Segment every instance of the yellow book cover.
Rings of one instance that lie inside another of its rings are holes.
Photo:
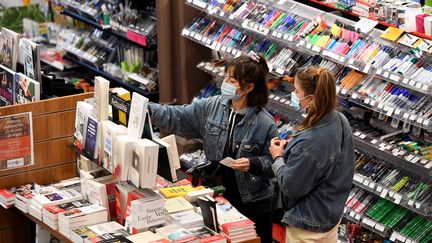
[[[119,97],[126,101],[131,101],[131,93],[127,90],[123,88],[117,88],[112,92],[115,92],[117,95]],[[126,126],[127,124],[127,120],[126,113],[122,111],[119,110],[119,122],[124,125]]]
[[[196,187],[195,188],[190,185],[186,185],[184,186],[179,186],[164,188],[159,189],[160,194],[161,194],[166,198],[183,197],[188,193],[193,191],[200,190],[204,189],[205,187],[202,186]]]

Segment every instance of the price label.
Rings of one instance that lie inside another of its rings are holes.
[[[182,35],[187,36],[189,36],[190,35],[190,31],[186,29],[183,29],[182,31]]]
[[[273,94],[272,93],[269,97],[270,99],[274,99],[275,95]]]
[[[376,229],[381,232],[384,232],[385,228],[385,226],[381,224],[377,224],[375,225],[375,229]]]
[[[395,198],[395,199],[394,203],[399,205],[401,203],[402,199],[402,195],[398,193],[395,193],[393,197]]]
[[[395,241],[397,237],[397,233],[395,232],[393,232],[390,238],[391,239],[389,240],[394,242]]]
[[[283,39],[288,40],[289,36],[288,34],[284,34]]]
[[[384,105],[385,104],[382,103],[378,104],[378,109],[382,109]]]
[[[411,115],[409,118],[411,121],[415,121],[416,119],[416,115],[412,114]]]
[[[428,163],[430,161],[426,159],[423,159],[419,162],[424,165]]]
[[[413,206],[414,205],[414,201],[412,200],[408,200],[408,204],[409,206]]]
[[[207,7],[207,3],[205,2],[203,2],[199,0],[194,0],[193,3],[194,4],[199,7],[205,9]]]
[[[415,202],[415,206],[418,210],[421,206],[423,204],[419,202]]]
[[[376,102],[375,100],[372,100],[370,103],[371,106],[375,106]]]
[[[387,116],[391,116],[393,114],[394,110],[394,108],[390,107],[387,112],[386,114]]]
[[[398,240],[402,242],[405,242],[406,241],[406,237],[403,236],[399,234],[397,237],[397,241]]]
[[[334,57],[332,57],[336,60],[339,60],[340,58],[340,56],[338,54],[334,53]]]
[[[429,126],[430,122],[430,119],[425,119],[423,123],[425,126]]]
[[[280,100],[281,97],[277,96],[273,99],[276,101]]]
[[[389,77],[389,79],[394,80],[392,81],[398,82],[400,78],[400,77],[394,74],[391,74]]]
[[[289,36],[288,39],[288,41],[292,42],[294,40],[294,36]]]
[[[415,86],[417,89],[421,89],[423,84],[419,82],[417,82]]]
[[[359,137],[364,140],[366,137],[366,135],[364,134],[360,135]]]
[[[284,103],[287,105],[290,105],[291,101],[290,103],[290,100],[288,100]]]
[[[429,87],[429,85],[425,84],[422,86],[422,90],[427,91],[428,91]]]
[[[396,109],[394,113],[397,115],[400,115],[401,111],[400,109]]]
[[[381,75],[382,71],[382,69],[378,68],[376,71],[377,76],[378,75]]]
[[[282,38],[282,33],[278,33],[276,37],[278,38]]]
[[[356,214],[355,219],[359,221],[361,217],[361,214]]]
[[[348,89],[342,89],[341,92],[341,94],[345,95],[348,91],[346,90]]]
[[[389,78],[389,72],[387,71],[385,71],[383,75],[383,76],[387,78],[388,76]]]
[[[383,110],[386,111],[388,111],[390,107],[386,105],[385,105]]]
[[[279,32],[274,31],[273,30],[272,35],[273,37],[277,37],[278,33]],[[280,34],[281,33],[279,33],[279,34]]]
[[[374,139],[371,141],[372,142],[370,143],[375,145],[378,141],[379,140]]]
[[[370,102],[370,98],[365,98],[364,102],[365,104],[369,104]]]
[[[222,46],[220,43],[217,43],[216,47],[215,48],[216,51],[220,51]]]
[[[378,192],[382,192],[382,188],[383,189],[381,186],[377,186],[376,191]]]
[[[371,181],[369,184],[369,188],[374,189],[376,185],[376,183]]]
[[[221,49],[222,52],[226,52],[227,48],[226,46],[222,46]]]
[[[235,15],[233,14],[232,13],[229,17],[230,20],[234,20],[235,19]]]
[[[386,197],[388,193],[388,189],[383,189],[381,192],[380,197],[385,198]]]
[[[353,217],[354,218],[355,218],[355,214],[356,215],[354,211],[351,211],[349,214],[349,216]]]
[[[303,46],[305,43],[304,39],[303,41],[302,39],[299,43],[300,46]]]
[[[409,85],[414,86],[415,86],[416,82],[415,80],[410,80]]]
[[[412,160],[415,155],[409,155],[405,157],[405,160],[410,161]]]
[[[229,53],[233,52],[232,51],[232,48],[231,47],[227,47],[227,50],[225,50]]]
[[[336,93],[338,94],[340,91],[340,87],[338,86],[336,86]]]
[[[432,168],[432,162],[429,162],[426,166],[425,164],[425,168],[429,169]]]
[[[319,53],[320,52],[320,48],[318,46],[314,46],[313,45],[312,50]]]
[[[363,223],[370,226],[370,227],[374,227],[376,224],[377,223],[367,218],[364,218],[362,221]]]
[[[224,17],[225,16],[225,12],[221,11],[219,14],[220,17]]]
[[[340,62],[344,62],[345,61],[345,57],[344,56],[340,56],[339,60]]]
[[[281,75],[285,74],[284,73],[284,70],[280,68],[276,68],[275,72]]]
[[[353,92],[351,96],[352,99],[357,99],[358,98],[358,94],[354,92]]]
[[[368,186],[369,184],[369,180],[365,179],[364,180],[362,184],[365,186]]]
[[[419,156],[415,156],[411,161],[412,163],[416,163],[420,161],[421,159],[421,157]]]
[[[312,48],[312,44],[308,43],[307,42],[306,47],[307,49],[311,49]]]
[[[285,97],[284,99],[283,97],[280,101],[281,103],[285,103],[286,101]]]
[[[364,177],[358,174],[355,174],[353,178],[354,180],[360,183],[363,183]]]
[[[402,82],[403,84],[407,84],[411,81],[407,78],[404,78]]]
[[[408,119],[409,117],[409,113],[405,113],[403,116],[404,119]]]
[[[194,37],[196,40],[201,41],[202,39],[202,35],[200,34],[196,34]]]
[[[354,59],[350,58],[348,62],[348,64],[353,65],[355,61]]]
[[[353,134],[354,136],[358,136],[362,133],[358,131]]]
[[[348,209],[345,207],[344,208],[343,213],[346,213]]]

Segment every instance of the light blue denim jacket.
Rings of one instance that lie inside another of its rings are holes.
[[[229,99],[221,96],[216,96],[210,98],[198,100],[188,105],[174,106],[170,106],[153,103],[149,103],[149,108],[153,125],[169,132],[192,138],[202,138],[203,142],[203,146],[207,159],[220,166],[219,161],[224,159],[223,155],[225,147],[227,143],[230,108],[231,104]],[[243,120],[238,123],[235,128],[233,138],[233,145],[239,149],[236,158],[247,157],[259,157],[259,164],[251,164],[249,172],[245,173],[235,169],[235,174],[242,199],[244,203],[256,202],[273,197],[274,190],[268,179],[274,176],[271,168],[272,160],[269,154],[269,145],[272,138],[277,136],[277,129],[274,121],[272,117],[265,109],[254,107],[248,109]]]
[[[342,217],[344,206],[352,186],[355,162],[352,133],[348,121],[340,112],[330,112],[321,119],[316,127],[298,132],[288,144],[282,157],[278,157],[273,164],[272,168],[281,190],[284,207],[286,211],[281,221],[285,224],[316,232],[326,232],[335,227]]]

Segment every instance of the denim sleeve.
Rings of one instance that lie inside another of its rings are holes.
[[[151,116],[152,124],[170,133],[175,133],[184,136],[194,138],[201,137],[201,130],[203,122],[205,115],[205,110],[206,102],[204,98],[190,104],[186,105],[176,105],[178,106],[163,105],[155,103],[149,103],[149,109]]]
[[[272,170],[276,176],[279,186],[284,196],[291,198],[300,198],[308,194],[312,190],[315,185],[319,170],[316,165],[316,160],[310,154],[310,152],[306,151],[302,148],[304,144],[300,143],[292,148],[288,157],[277,157],[272,166]]]
[[[272,171],[272,167],[273,161],[270,154],[269,150],[270,144],[272,138],[277,137],[277,131],[276,124],[272,123],[268,130],[262,153],[262,155],[255,158],[253,162],[251,159],[250,168],[250,173],[255,175],[258,176],[264,176],[270,178],[274,177],[274,175]]]

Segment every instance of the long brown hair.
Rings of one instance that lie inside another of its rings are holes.
[[[267,63],[264,57],[260,54],[258,54],[259,58],[259,62],[256,62],[249,56],[244,55],[229,61],[225,67],[225,72],[228,72],[229,69],[233,68],[233,75],[236,80],[239,81],[241,87],[244,89],[248,83],[254,84],[254,89],[248,93],[248,107],[265,107],[268,101],[268,93],[267,82],[269,70]]]
[[[309,108],[308,109],[307,116],[303,122],[299,125],[299,129],[302,130],[310,128],[316,126],[320,119],[327,114],[337,108],[338,104],[336,93],[336,85],[334,76],[326,69],[320,68],[313,66],[301,69],[296,73],[295,78],[298,82],[305,93],[305,95],[313,95],[314,99]]]

